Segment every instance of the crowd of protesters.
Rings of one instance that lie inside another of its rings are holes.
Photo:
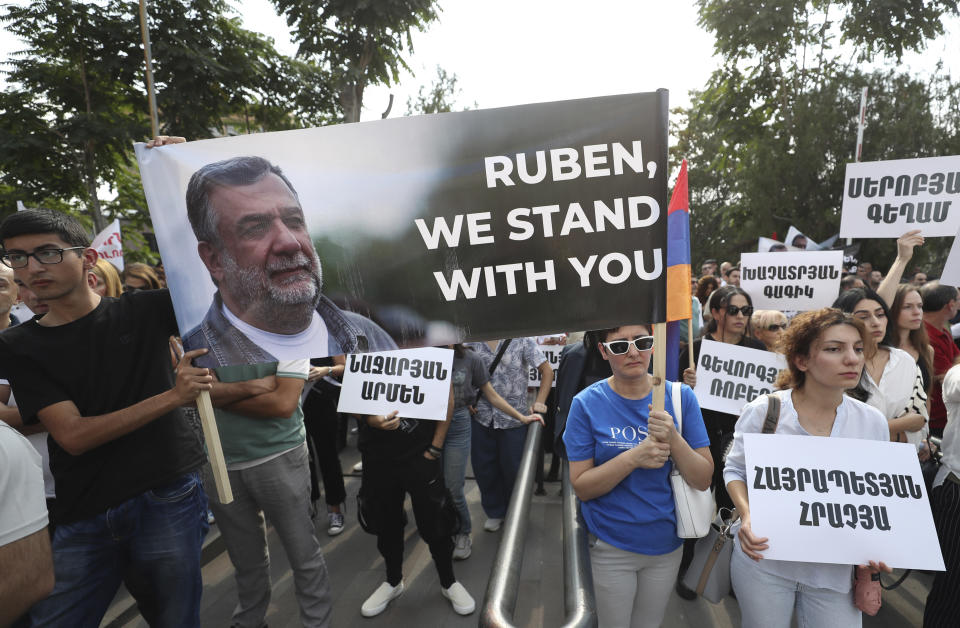
[[[719,507],[735,507],[740,516],[730,572],[744,627],[806,625],[843,627],[861,625],[862,618],[854,599],[853,566],[764,560],[762,552],[777,542],[752,530],[744,466],[743,433],[760,432],[772,402],[762,397],[747,405],[738,416],[700,408],[694,395],[684,396],[682,438],[661,431],[660,416],[653,412],[647,365],[654,338],[644,324],[586,333],[583,344],[564,349],[558,373],[558,434],[566,445],[572,479],[590,534],[590,547],[600,626],[659,626],[667,604],[663,581],[675,581],[676,592],[685,600],[697,597],[682,581],[694,545],[688,542],[681,558],[676,536],[657,546],[661,525],[673,526],[672,512],[657,501],[668,454],[692,487],[697,477],[674,456],[686,448],[704,446],[712,463],[712,487]],[[916,447],[918,459],[933,469],[928,487],[946,571],[936,573],[924,610],[924,627],[953,626],[960,611],[960,352],[958,348],[960,296],[956,288],[940,283],[918,268],[906,273],[915,248],[924,242],[916,231],[899,238],[897,258],[886,275],[865,261],[843,277],[834,307],[802,313],[753,309],[750,295],[739,287],[739,268],[707,258],[691,284],[694,312],[692,346],[682,348],[676,381],[696,386],[696,369],[686,368],[691,350],[696,364],[702,338],[784,354],[788,367],[778,377],[774,429],[777,433],[906,442]],[[610,435],[642,432],[647,436],[631,448]],[[862,568],[874,574],[891,571],[885,563],[875,560]],[[667,386],[667,411],[671,415],[670,391]],[[623,428],[624,415],[635,432]]]
[[[75,220],[59,212],[27,209],[0,224],[0,401],[0,626],[98,625],[122,582],[151,626],[199,626],[203,588],[200,551],[211,521],[218,524],[236,574],[237,606],[228,621],[237,626],[264,626],[272,591],[265,524],[275,527],[290,563],[303,626],[329,626],[334,605],[317,528],[334,537],[344,531],[346,491],[339,456],[350,423],[336,411],[344,356],[308,360],[278,352],[276,362],[224,366],[213,354],[227,338],[183,352],[161,267],[130,263],[120,274],[89,247],[89,236]],[[475,599],[455,577],[454,561],[470,558],[473,528],[463,491],[470,459],[481,497],[485,532],[496,533],[503,523],[519,467],[527,424],[555,416],[556,452],[570,459],[570,475],[588,530],[600,626],[659,626],[672,588],[686,600],[696,596],[680,582],[693,546],[677,538],[668,473],[675,466],[692,487],[712,488],[719,506],[738,509],[740,521],[731,575],[745,626],[788,626],[794,614],[802,625],[859,626],[861,614],[852,603],[850,566],[760,560],[771,542],[751,526],[743,463],[743,434],[760,430],[770,402],[759,398],[737,415],[701,409],[694,394],[696,367],[669,374],[665,411],[651,408],[653,329],[647,321],[545,339],[520,338],[456,345],[448,413],[430,422],[389,415],[356,417],[362,476],[356,522],[372,535],[384,561],[385,579],[357,610],[364,617],[378,616],[403,592],[404,500],[409,493],[419,534],[429,547],[444,597],[458,614],[474,613]],[[691,285],[693,344],[681,347],[680,365],[696,364],[703,339],[784,354],[788,367],[778,379],[778,433],[911,442],[921,461],[941,461],[931,485],[932,507],[947,570],[937,574],[925,608],[924,626],[952,626],[960,612],[960,394],[958,291],[908,266],[922,237],[910,232],[898,240],[898,257],[886,276],[866,262],[843,278],[835,307],[811,312],[755,311],[735,264],[707,259]],[[211,394],[233,495],[229,504],[218,497],[192,406],[204,390]],[[403,340],[388,317],[376,320],[343,314],[367,350],[396,348]],[[280,174],[267,168],[246,185],[290,186]],[[537,346],[565,342],[557,374]],[[10,311],[19,299],[34,318],[20,321]],[[290,255],[311,254],[294,232]],[[224,211],[214,190],[203,211]],[[231,282],[224,278],[217,286],[232,306]],[[529,389],[529,370],[539,370],[540,385]],[[890,570],[876,561],[873,572]]]

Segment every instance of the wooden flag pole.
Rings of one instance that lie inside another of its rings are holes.
[[[199,393],[196,403],[201,422],[208,458],[212,469],[220,503],[227,504],[233,502],[233,496],[222,448],[212,403],[209,391],[204,390]],[[171,337],[170,342],[171,351],[177,362],[181,361],[184,353],[180,339]]]
[[[227,504],[233,502],[233,496],[221,443],[209,391],[203,390],[197,399],[197,406],[201,420],[208,456],[212,469],[220,503]]]
[[[653,408],[660,411],[664,410],[665,402],[665,388],[666,380],[665,376],[666,366],[666,323],[654,325],[654,349],[653,358],[654,362],[653,371],[654,384],[653,393]]]
[[[688,346],[689,368],[694,370],[695,366],[695,360],[693,348],[694,341],[693,324],[693,320],[691,316],[688,325]]]
[[[140,20],[144,50],[146,84],[148,95],[148,101],[152,133],[152,137],[157,137],[159,133],[158,117],[153,76],[151,47],[147,19],[145,0],[140,0],[139,5]]]

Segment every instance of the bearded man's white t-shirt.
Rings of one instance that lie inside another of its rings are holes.
[[[310,324],[304,331],[294,334],[279,334],[265,331],[252,326],[236,317],[224,304],[221,311],[230,323],[254,343],[279,361],[286,361],[306,358],[325,357],[329,354],[329,334],[325,323],[318,312],[314,311]]]

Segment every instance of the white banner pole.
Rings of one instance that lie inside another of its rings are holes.
[[[861,99],[858,120],[858,127],[855,154],[855,162],[860,162],[862,155],[863,132],[864,132],[866,108],[867,103],[868,87],[863,87],[861,95]],[[852,238],[846,238],[846,243],[848,246],[852,244],[853,240]]]

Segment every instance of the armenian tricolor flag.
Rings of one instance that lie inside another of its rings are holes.
[[[687,163],[684,159],[667,210],[667,322],[666,377],[672,381],[679,372],[679,321],[688,320],[692,317],[690,238]]]

